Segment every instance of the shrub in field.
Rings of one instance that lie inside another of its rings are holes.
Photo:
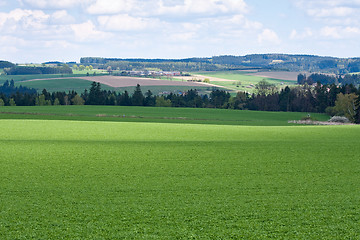
[[[350,123],[350,120],[348,118],[341,116],[334,116],[328,121],[331,122],[346,123]]]
[[[308,115],[300,119],[303,121],[317,121],[319,120],[313,117],[309,114]]]

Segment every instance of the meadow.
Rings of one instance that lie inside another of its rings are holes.
[[[299,120],[307,116],[309,113],[287,112],[268,112],[239,110],[217,109],[202,108],[198,109],[190,108],[174,108],[152,107],[106,106],[38,106],[24,107],[20,106],[12,107],[8,106],[0,107],[0,119],[32,119],[55,120],[101,121],[132,122],[152,122],[175,123],[209,124],[226,125],[281,126],[289,126],[288,121],[295,120]],[[327,114],[310,113],[313,118],[320,121],[326,121],[330,118]]]
[[[9,80],[14,80],[15,84],[25,81],[37,79],[56,79],[63,78],[82,77],[86,77],[87,75],[88,74],[84,73],[79,72],[75,74],[44,74],[16,75],[0,75],[0,84],[3,84],[6,80],[11,81]],[[97,75],[101,75],[100,73]]]
[[[58,120],[27,120],[1,119],[0,127],[0,239],[356,239],[360,237],[360,198],[359,185],[360,159],[359,141],[360,130],[359,126],[251,126],[133,122],[80,121]]]
[[[83,93],[85,89],[89,90],[91,86],[91,81],[75,78],[62,78],[58,79],[54,79],[39,80],[33,81],[18,82],[14,85],[18,86],[22,85],[23,86],[36,89],[40,92],[44,89],[45,89],[49,92],[66,91],[64,92],[75,91],[79,93]],[[118,89],[105,85],[101,85],[102,89],[106,90],[114,91]]]

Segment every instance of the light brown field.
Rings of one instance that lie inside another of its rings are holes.
[[[179,77],[177,78],[182,79],[186,81],[189,80],[199,80],[203,81],[205,79],[209,79],[210,81],[225,82],[235,82],[236,80],[223,79],[223,78],[212,77],[200,75],[193,75],[191,76],[183,77]]]
[[[297,77],[300,72],[296,72],[278,71],[270,71],[266,72],[260,72],[250,73],[246,75],[257,76],[267,78],[271,78],[276,79],[293,81],[297,81]]]

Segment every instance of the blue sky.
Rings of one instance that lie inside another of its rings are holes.
[[[80,57],[89,56],[129,58],[171,58],[204,57],[219,55],[242,55],[256,53],[273,53],[310,54],[343,57],[360,57],[360,0],[273,0],[269,1],[257,0],[95,0],[0,0],[0,59],[8,60],[19,63],[41,62],[54,60],[65,61],[79,61]]]

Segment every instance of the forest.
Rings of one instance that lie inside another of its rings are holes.
[[[43,74],[72,74],[73,72],[71,68],[67,65],[66,64],[62,64],[61,66],[52,67],[44,66],[15,66],[15,65],[9,68],[4,68],[4,70],[5,74],[10,75],[24,75]]]
[[[297,79],[297,83],[300,85],[306,84],[311,85],[318,82],[322,84],[329,85],[333,84],[338,85],[340,84],[343,85],[349,84],[360,85],[360,74],[347,74],[343,76],[341,75],[332,75],[316,73],[314,73],[307,77],[306,74],[299,74]]]

